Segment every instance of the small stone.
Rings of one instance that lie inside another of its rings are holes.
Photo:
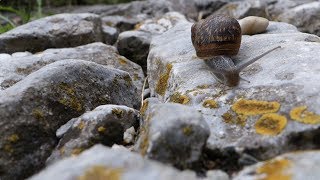
[[[124,135],[124,142],[127,144],[133,143],[134,141],[135,133],[136,135],[135,128],[133,127],[131,127],[129,128],[125,131],[123,137]]]
[[[265,32],[269,24],[269,23],[268,19],[260,17],[254,16],[249,16],[244,18],[240,20],[239,21],[239,25],[240,23],[242,35],[252,35],[261,33]]]

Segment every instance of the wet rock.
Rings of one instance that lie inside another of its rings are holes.
[[[206,156],[212,160],[212,168],[225,167],[224,170],[233,171],[239,169],[242,164],[238,161],[244,156],[253,158],[245,158],[250,163],[253,159],[264,160],[285,152],[300,149],[310,149],[319,148],[320,144],[316,139],[319,135],[320,121],[320,98],[317,94],[320,87],[319,65],[318,60],[320,44],[320,37],[311,34],[301,33],[292,28],[288,31],[281,28],[285,25],[281,23],[271,22],[265,33],[252,36],[242,36],[242,43],[238,55],[232,57],[236,64],[254,57],[276,46],[282,47],[257,61],[243,70],[240,74],[243,78],[248,79],[250,83],[241,81],[237,87],[228,87],[216,81],[215,77],[205,62],[197,57],[191,42],[191,27],[192,23],[182,22],[160,35],[153,38],[148,59],[148,79],[151,97],[157,97],[162,102],[173,102],[183,104],[201,112],[205,120],[210,126],[210,136],[206,145]]]
[[[93,42],[102,41],[101,26],[101,20],[98,15],[85,13],[83,14],[60,14],[47,17],[37,20],[28,23],[20,26],[12,30],[0,35],[0,53],[10,53],[25,51],[33,52],[37,52],[42,51],[49,48],[53,48],[72,47],[90,43]]]
[[[107,44],[113,45],[116,41],[118,37],[119,33],[117,29],[113,27],[105,25],[103,25],[102,28],[102,32],[104,41],[103,42]]]
[[[300,31],[305,32],[311,33],[320,36],[320,2],[316,1],[318,2],[313,2],[300,5],[286,11],[277,17],[277,20],[280,21],[289,23],[295,25]]]
[[[71,120],[57,131],[59,136],[63,136],[59,142],[56,148],[48,159],[46,163],[51,163],[58,160],[72,155],[76,155],[96,144],[101,144],[111,146],[114,144],[124,144],[124,134],[127,129],[132,128],[137,128],[139,124],[139,118],[138,111],[131,108],[125,106],[113,105],[103,105],[96,108],[92,111],[87,112],[79,117]]]
[[[134,180],[139,179],[144,180],[155,179],[163,180],[161,179],[172,180],[191,180],[198,179],[194,172],[188,171],[181,172],[169,166],[164,165],[154,161],[146,159],[137,154],[121,148],[113,149],[100,145],[96,145],[78,156],[65,159],[50,166],[38,174],[30,178],[30,180],[41,180],[45,179],[49,180],[60,179],[68,180],[77,179],[83,179],[85,180],[94,178],[95,179],[119,179]]]
[[[268,18],[268,15],[265,10],[267,6],[267,5],[266,1],[252,0],[248,0],[246,1],[241,1],[231,2],[223,6],[218,10],[213,13],[214,14],[223,14],[228,15],[237,19],[240,19],[249,16],[256,16]]]
[[[129,74],[123,71],[107,67],[91,62],[76,60],[66,60],[50,64],[31,74],[24,79],[13,86],[5,90],[0,92],[0,159],[1,179],[26,178],[43,167],[46,159],[50,154],[57,142],[55,135],[55,131],[62,125],[72,118],[77,117],[87,111],[91,110],[100,105],[105,104],[120,104],[135,108],[139,107],[138,95],[129,75]]]
[[[125,31],[127,32],[120,33],[116,46],[120,54],[130,59],[134,62],[142,66],[143,69],[146,70],[147,63],[146,62],[149,51],[149,48],[151,40],[151,34],[147,32],[139,31]]]
[[[66,59],[78,59],[82,60],[91,61],[109,67],[115,68],[126,71],[129,73],[133,80],[134,85],[136,85],[139,93],[141,92],[144,76],[143,72],[140,66],[130,61],[124,57],[119,55],[118,51],[114,47],[106,45],[102,43],[93,43],[90,44],[73,48],[49,49],[37,54],[20,57],[15,57],[13,53],[12,57],[9,55],[4,56],[7,58],[0,59],[0,91],[9,87],[13,85],[21,80],[31,73],[50,63]]]
[[[280,179],[278,178],[287,179],[306,179],[315,180],[320,178],[320,172],[318,171],[319,167],[320,159],[320,151],[301,151],[297,152],[285,154],[264,162],[261,162],[255,165],[244,168],[239,174],[234,177],[234,180],[260,179]]]
[[[193,163],[199,161],[202,150],[209,135],[209,129],[207,124],[200,113],[193,109],[179,104],[175,104],[160,104],[149,107],[149,110],[144,113],[144,126],[142,129],[138,143],[140,153],[148,157],[165,163],[169,163],[175,165],[176,167],[183,168],[191,167]]]

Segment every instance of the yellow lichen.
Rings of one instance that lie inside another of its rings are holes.
[[[80,154],[84,149],[80,148],[76,148],[72,150],[71,154],[72,156],[76,156]]]
[[[218,108],[219,107],[217,102],[216,101],[211,99],[208,99],[204,101],[202,105],[204,106],[202,107],[213,109],[214,108]]]
[[[82,111],[83,109],[82,104],[78,99],[76,95],[76,91],[72,86],[65,83],[60,83],[59,86],[58,86],[61,91],[65,93],[66,96],[58,100],[59,102],[60,103],[71,108],[72,109],[78,111]]]
[[[258,134],[265,135],[276,135],[280,133],[285,127],[287,123],[287,120],[285,116],[283,116],[273,113],[269,114],[266,114],[261,117],[255,124],[255,129]]]
[[[85,127],[85,123],[81,120],[79,124],[76,126],[81,130]]]
[[[122,65],[126,65],[127,64],[127,60],[122,56],[121,55],[118,59],[119,63]]]
[[[209,88],[209,85],[200,85],[195,88],[201,89],[205,89]]]
[[[172,64],[167,64],[166,68],[166,72],[165,72],[162,74],[161,74],[156,86],[155,91],[160,95],[164,96],[165,92],[167,88],[169,77],[170,73],[172,69]]]
[[[38,120],[40,120],[44,118],[44,116],[43,112],[39,109],[35,109],[32,111],[32,115]]]
[[[237,115],[233,116],[231,113],[227,112],[223,114],[222,117],[224,122],[230,124],[234,124],[239,125],[243,127],[246,125],[247,120],[247,116],[243,115]]]
[[[308,124],[316,124],[320,123],[320,115],[318,115],[313,112],[307,111],[307,106],[300,106],[295,108],[294,108],[290,111],[290,115],[291,119],[295,120],[296,121]]]
[[[280,107],[280,104],[277,102],[260,101],[256,100],[248,100],[242,99],[238,101],[231,107],[233,111],[237,113],[237,114],[250,115],[256,115],[269,113],[273,113],[278,111]]]
[[[149,131],[149,124],[151,120],[151,116],[148,116],[146,119],[144,126],[141,127],[140,132],[140,137],[141,139],[139,143],[140,154],[143,156],[145,156],[147,153],[149,146],[149,137],[148,139]]]
[[[112,109],[112,114],[117,116],[118,118],[122,118],[123,117],[123,113],[124,113],[121,109],[115,108]]]
[[[14,134],[10,135],[7,139],[8,141],[12,143],[16,142],[20,139],[18,135],[19,134]]]
[[[194,132],[192,128],[192,126],[187,126],[182,129],[184,135],[189,136]]]
[[[170,102],[178,103],[181,104],[185,104],[189,103],[190,99],[187,95],[183,95],[178,92],[175,92],[170,98]]]
[[[140,108],[140,112],[142,116],[144,116],[146,111],[148,107],[149,102],[146,100],[144,100],[143,103],[142,107]]]
[[[62,147],[59,149],[60,155],[63,155],[65,153],[65,149],[66,148]]]
[[[14,152],[14,151],[11,145],[10,144],[6,144],[5,146],[4,144],[3,150],[8,153],[10,154]]]
[[[96,165],[85,171],[84,175],[81,176],[77,179],[80,180],[119,180],[121,179],[121,175],[123,170],[119,168],[108,168],[104,166],[100,165]]]
[[[101,133],[105,132],[106,128],[102,126],[101,126],[99,127],[98,128],[98,132]]]
[[[257,167],[256,173],[259,174],[264,175],[264,177],[259,179],[260,180],[289,180],[291,179],[291,175],[288,171],[291,165],[291,161],[287,159],[274,159],[264,163],[263,165],[258,168]]]

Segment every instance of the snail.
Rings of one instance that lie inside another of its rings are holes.
[[[205,61],[205,62],[211,69],[217,80],[222,83],[229,86],[237,86],[242,78],[238,75],[243,69],[264,56],[268,54],[276,49],[280,48],[280,46],[274,48],[250,60],[240,63],[236,65],[230,56],[234,56],[239,52],[241,41],[241,28],[237,20],[228,16],[224,15],[211,15],[211,16],[192,25],[191,30],[191,37],[192,43],[196,51],[197,56]]]

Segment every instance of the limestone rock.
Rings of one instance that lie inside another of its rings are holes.
[[[209,129],[207,124],[203,119],[201,114],[195,110],[191,108],[178,104],[169,103],[150,106],[148,111],[144,112],[144,125],[142,129],[138,143],[140,153],[148,157],[165,163],[169,163],[181,168],[191,167],[192,163],[199,161],[203,147],[209,135]]]
[[[101,145],[97,145],[75,157],[71,157],[53,164],[38,174],[30,178],[30,180],[42,180],[44,179],[49,180],[62,179],[66,180],[81,179],[113,179],[134,180],[138,179],[145,180],[155,179],[156,180],[194,180],[198,179],[194,173],[190,171],[186,171],[182,172],[169,166],[166,166],[157,162],[146,159],[137,154],[121,148],[113,149],[108,148]]]
[[[102,28],[102,32],[104,41],[103,42],[107,44],[113,45],[116,41],[118,37],[119,33],[117,29],[113,27],[105,25],[103,25]]]
[[[49,48],[55,48],[72,47],[90,43],[100,41],[102,41],[101,26],[101,20],[99,16],[94,14],[84,13],[82,14],[60,14],[47,17],[36,20],[20,26],[3,34],[0,35],[0,53],[10,53],[25,51],[33,52],[37,52],[42,51]]]
[[[55,131],[69,120],[97,107],[103,104],[120,104],[135,108],[139,107],[138,95],[129,75],[129,74],[123,71],[107,67],[91,62],[76,60],[66,60],[50,64],[31,74],[24,79],[13,86],[5,90],[0,92],[0,159],[1,179],[10,179],[14,178],[21,179],[29,176],[36,171],[43,167],[46,159],[50,154],[56,143]]]
[[[101,144],[111,146],[114,144],[122,144],[124,141],[124,132],[131,127],[132,128],[137,128],[139,124],[139,116],[137,111],[131,108],[125,106],[115,105],[103,105],[98,107],[91,111],[85,113],[79,117],[71,120],[57,131],[59,136],[62,137],[58,145],[46,162],[51,163],[55,161],[72,155],[76,155],[85,150],[89,148],[95,144]]]
[[[248,79],[250,83],[240,81],[239,86],[231,88],[217,82],[210,69],[203,61],[197,57],[191,42],[191,23],[181,22],[164,33],[153,38],[148,59],[148,79],[151,97],[158,97],[161,102],[170,102],[181,103],[201,112],[210,128],[210,135],[206,147],[208,157],[215,164],[214,168],[223,167],[235,170],[243,164],[239,160],[244,156],[262,160],[270,158],[282,153],[299,149],[311,149],[320,147],[316,140],[319,134],[320,122],[320,101],[318,93],[320,77],[318,71],[320,66],[318,62],[320,43],[320,37],[313,35],[299,32],[293,28],[288,30],[282,29],[283,23],[271,22],[265,33],[253,36],[243,36],[240,50],[237,56],[233,57],[235,64],[257,56],[276,46],[282,47],[257,61],[243,70],[240,74],[243,78]]]
[[[119,54],[115,48],[98,42],[73,48],[49,49],[37,54],[20,57],[17,57],[13,54],[12,56],[4,54],[6,58],[0,59],[0,91],[9,87],[13,85],[21,80],[31,73],[37,70],[50,63],[66,59],[78,59],[82,60],[91,61],[109,67],[115,68],[126,71],[129,73],[133,80],[134,85],[136,85],[139,93],[141,92],[144,76],[143,72],[140,66],[130,61],[124,57],[119,55]]]

